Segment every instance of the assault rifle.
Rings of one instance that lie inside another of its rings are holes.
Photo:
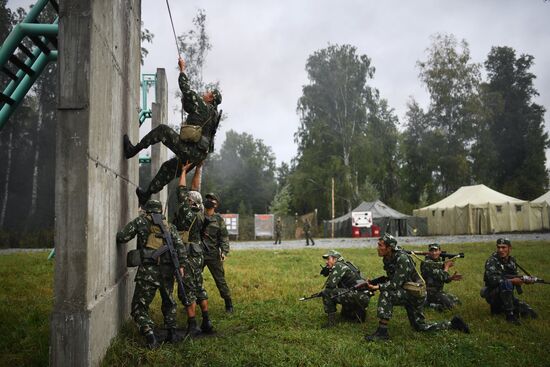
[[[178,255],[174,247],[169,229],[165,227],[162,218],[162,214],[156,213],[150,213],[154,224],[159,226],[161,230],[165,245],[157,250],[153,256],[155,258],[157,258],[165,252],[168,251],[170,255],[171,260],[175,270],[174,271],[177,280],[179,293],[181,295],[183,303],[185,304],[189,303],[187,297],[183,283],[183,279],[181,274],[179,270],[181,266],[179,262]]]
[[[508,279],[512,279],[519,278],[526,284],[532,284],[537,283],[546,284],[550,284],[550,282],[544,280],[535,276],[525,275],[506,275],[504,276]]]
[[[310,300],[316,298],[322,297],[322,292],[317,292],[319,293],[315,293],[310,296],[306,296],[299,298],[299,301],[305,301]]]
[[[453,260],[457,258],[464,258],[466,254],[462,253],[454,254],[443,251],[442,253],[441,251],[440,257],[445,261],[449,261]],[[412,251],[406,250],[405,252],[408,254],[420,255],[427,256],[431,253],[427,251],[420,252],[416,251]]]

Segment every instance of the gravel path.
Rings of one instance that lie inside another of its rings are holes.
[[[259,249],[266,250],[285,249],[314,248],[376,248],[377,238],[336,238],[334,239],[315,239],[315,246],[305,247],[305,240],[293,240],[285,241],[280,245],[274,245],[272,240],[264,241],[247,241],[231,242],[231,250],[254,250]],[[545,233],[518,233],[487,235],[467,235],[445,236],[405,237],[397,237],[398,244],[405,247],[412,246],[423,246],[434,242],[442,244],[461,243],[488,242],[495,242],[498,237],[506,237],[510,239],[512,243],[516,240],[529,241],[544,241],[550,244],[550,232]],[[31,252],[50,251],[50,249],[27,249],[16,248],[12,249],[0,249],[0,255],[21,252]]]

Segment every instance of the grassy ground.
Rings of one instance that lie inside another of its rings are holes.
[[[113,342],[103,362],[103,366],[131,366],[140,365],[163,366],[185,365],[198,366],[390,366],[398,364],[416,366],[550,366],[546,348],[550,345],[550,286],[537,284],[525,287],[523,298],[541,314],[538,320],[524,320],[522,327],[510,326],[500,317],[491,317],[486,303],[479,296],[485,260],[494,249],[494,244],[445,245],[445,250],[466,252],[466,259],[460,259],[455,268],[465,275],[464,281],[451,284],[447,289],[462,299],[463,305],[456,310],[471,326],[472,334],[466,335],[452,331],[436,333],[416,333],[409,327],[404,310],[398,307],[390,326],[391,342],[370,344],[363,341],[363,335],[376,329],[375,308],[377,297],[372,300],[366,324],[354,324],[340,321],[336,328],[325,330],[319,327],[325,320],[320,299],[298,303],[297,298],[320,290],[324,280],[318,273],[323,250],[314,248],[284,251],[237,251],[232,253],[226,265],[227,279],[234,293],[235,313],[227,316],[210,274],[206,272],[206,287],[210,292],[211,317],[218,332],[216,336],[187,341],[175,346],[170,345],[154,351],[142,349],[143,340],[132,322],[127,323],[119,336]],[[46,365],[48,352],[48,319],[51,307],[51,287],[52,267],[45,259],[45,254],[0,255],[0,323],[5,334],[0,338],[1,365]],[[548,243],[536,242],[522,243],[515,241],[513,254],[523,266],[542,278],[550,279]],[[341,249],[342,254],[361,268],[370,277],[382,274],[381,260],[372,249]],[[429,320],[450,319],[454,312],[425,311]],[[158,296],[152,306],[152,316],[158,324],[163,324]],[[178,311],[178,322],[184,326],[185,320],[180,307]]]

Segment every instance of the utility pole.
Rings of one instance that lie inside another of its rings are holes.
[[[332,177],[332,200],[332,212],[331,231],[331,238],[334,238],[334,228],[335,210],[335,186],[334,177]]]

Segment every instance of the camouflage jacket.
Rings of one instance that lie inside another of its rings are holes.
[[[211,256],[219,257],[220,252],[226,256],[230,251],[228,233],[224,219],[218,213],[214,213],[211,217],[205,216],[204,223],[202,229],[202,236],[203,252]]]
[[[311,226],[307,221],[305,224],[304,222],[303,229],[304,233],[309,235],[311,231]]]
[[[149,235],[151,231],[151,226],[155,225],[149,215],[144,213],[129,222],[122,230],[117,233],[116,238],[117,243],[125,243],[137,236],[137,250],[143,250],[146,246]],[[180,264],[187,260],[187,258],[183,250],[183,244],[175,226],[172,225],[168,225],[174,247],[177,250]],[[162,259],[169,259],[169,253],[162,254]]]
[[[431,292],[439,292],[443,290],[444,284],[451,282],[451,277],[449,273],[444,270],[444,262],[441,257],[436,260],[429,258],[421,262],[421,272],[422,276],[425,280],[427,289]]]
[[[388,258],[383,258],[384,268],[387,274],[388,281],[380,284],[380,290],[395,291],[401,288],[405,282],[412,281],[418,281],[419,277],[415,268],[415,264],[411,256],[403,251],[399,250],[394,252],[392,256]]]
[[[201,238],[201,228],[203,227],[204,215],[199,211],[193,211],[189,203],[189,189],[184,186],[179,186],[177,190],[178,206],[174,218],[172,222],[176,227],[181,236],[183,241],[191,245],[192,246],[186,246],[186,249],[193,250],[196,254],[202,253],[202,247],[200,246]]]
[[[275,227],[276,234],[277,233],[281,233],[282,231],[282,226],[281,222],[276,222]]]
[[[362,280],[358,272],[354,271],[351,267],[347,265],[344,259],[340,258],[330,270],[329,275],[325,284],[325,289],[346,288],[350,288],[356,285],[358,281]]]
[[[191,89],[187,75],[182,72],[179,76],[178,81],[179,87],[182,93],[182,102],[184,110],[188,114],[186,124],[191,125],[202,126],[202,135],[209,139],[211,139],[215,132],[218,116],[216,108],[211,103],[206,103],[200,95]]]
[[[485,264],[485,269],[484,278],[485,286],[489,288],[494,288],[498,287],[500,283],[506,279],[506,275],[516,275],[518,274],[516,262],[515,258],[511,256],[508,257],[507,261],[505,261],[499,257],[495,251],[488,259]]]

